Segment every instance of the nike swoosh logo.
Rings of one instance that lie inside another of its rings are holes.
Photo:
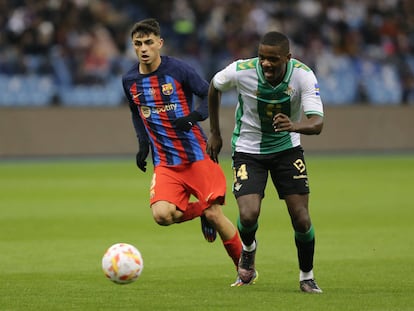
[[[137,98],[138,97],[143,93],[141,92],[137,94],[135,94],[134,93],[133,98]]]

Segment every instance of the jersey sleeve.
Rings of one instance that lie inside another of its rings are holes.
[[[190,66],[185,63],[183,63],[182,67],[186,68],[187,76],[187,82],[192,93],[197,96],[201,100],[197,101],[198,105],[195,110],[200,113],[203,121],[208,117],[208,102],[207,104],[208,89],[209,85],[207,81],[200,76],[193,67]]]
[[[134,105],[135,106],[130,105],[130,106],[132,121],[138,140],[139,143],[148,143],[149,141],[148,135],[146,131],[145,127],[137,109],[139,109]]]
[[[145,127],[141,118],[138,111],[138,107],[134,104],[133,100],[127,86],[127,82],[124,77],[122,80],[123,89],[128,102],[131,113],[132,121],[138,140],[139,144],[140,143],[148,142],[149,140]]]
[[[217,72],[213,78],[213,84],[216,89],[223,92],[228,90],[236,86],[236,74],[237,62],[233,62],[223,69],[221,71]]]
[[[303,106],[303,110],[306,115],[316,114],[317,115],[323,116],[324,112],[323,111],[323,106],[322,101],[320,95],[319,87],[317,79],[313,71],[307,71],[309,72],[304,72],[301,80],[302,84],[301,101]]]

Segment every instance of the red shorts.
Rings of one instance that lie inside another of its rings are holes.
[[[175,166],[159,166],[155,167],[150,190],[150,204],[160,201],[167,201],[175,205],[180,210],[185,212],[191,195],[197,198],[201,204],[205,204],[204,210],[214,203],[224,204],[226,191],[226,180],[223,172],[220,166],[209,158],[189,164]]]

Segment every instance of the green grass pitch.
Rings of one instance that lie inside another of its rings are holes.
[[[259,242],[256,264],[260,277],[256,285],[232,289],[229,284],[234,281],[236,273],[219,240],[211,244],[202,239],[199,220],[166,227],[155,225],[148,204],[148,189],[152,173],[142,173],[135,167],[134,159],[102,159],[35,161],[0,161],[0,310],[204,310],[336,310],[414,310],[414,242],[413,233],[414,205],[410,194],[414,185],[414,159],[413,155],[377,156],[334,156],[308,155],[307,162],[311,188],[310,207],[316,234],[315,276],[324,293],[320,295],[302,294],[298,288],[298,270],[291,226],[283,201],[277,199],[272,186],[268,185],[262,208],[257,237]],[[145,268],[139,280],[130,285],[115,285],[105,278],[101,269],[101,259],[106,248],[117,242],[126,242],[137,246],[143,254]],[[237,218],[237,208],[230,190],[231,172],[229,159],[223,159],[221,163],[228,177],[228,192],[225,212],[234,223]]]

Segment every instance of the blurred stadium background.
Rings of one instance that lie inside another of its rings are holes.
[[[414,144],[409,134],[413,133],[414,97],[414,2],[410,0],[352,0],[346,1],[324,0],[285,0],[281,1],[259,0],[178,0],[164,1],[142,0],[138,1],[116,0],[0,0],[0,157],[25,155],[110,154],[130,153],[137,148],[121,85],[120,75],[136,60],[129,39],[129,28],[138,20],[149,17],[156,17],[161,23],[163,36],[166,42],[163,52],[186,60],[190,63],[208,80],[219,70],[234,59],[255,56],[259,37],[270,29],[282,31],[291,38],[293,56],[305,62],[314,70],[319,80],[321,95],[327,110],[327,128],[321,139],[309,139],[316,150],[414,150]],[[231,93],[224,97],[223,117],[231,118],[234,101]]]

